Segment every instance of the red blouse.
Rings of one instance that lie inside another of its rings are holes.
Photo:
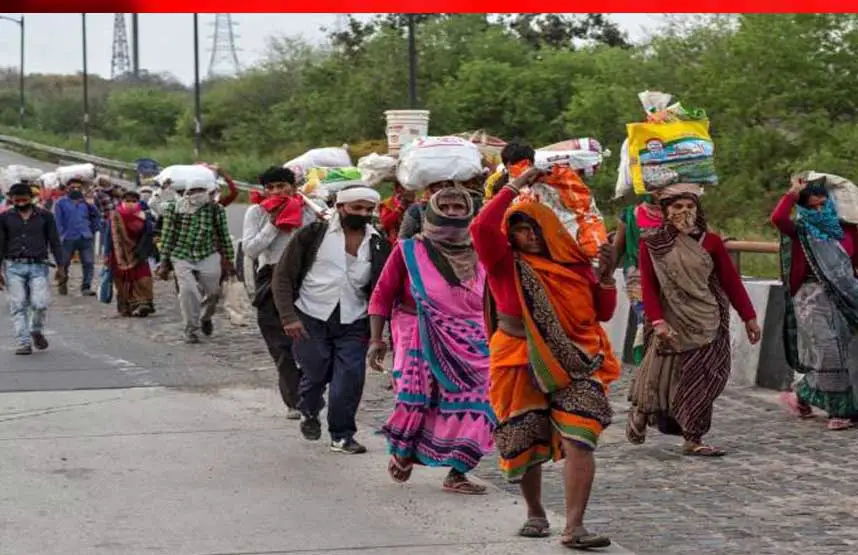
[[[808,263],[801,245],[797,240],[796,228],[795,224],[790,217],[792,210],[798,199],[796,195],[788,192],[781,199],[772,214],[771,221],[776,228],[783,234],[793,239],[791,246],[791,267],[789,279],[789,287],[791,295],[795,295],[809,275]],[[853,267],[858,267],[858,229],[855,225],[843,224],[844,236],[840,243],[852,259]]]
[[[497,305],[498,312],[514,317],[522,317],[522,310],[516,286],[513,250],[502,230],[502,225],[506,211],[516,196],[515,192],[505,187],[484,206],[471,224],[470,229],[474,247],[480,260],[487,270],[488,284]],[[601,288],[591,267],[582,267],[577,269],[590,281],[598,321],[605,322],[610,320],[616,308],[617,294],[616,288]]]
[[[702,246],[712,257],[714,264],[714,269],[717,279],[732,305],[744,322],[756,319],[756,313],[742,281],[731,260],[722,239],[716,234],[710,232],[704,235]],[[645,313],[648,321],[652,322],[664,319],[663,309],[660,297],[660,287],[646,243],[641,239],[639,264],[640,262],[641,283]]]

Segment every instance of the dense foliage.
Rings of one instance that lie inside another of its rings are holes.
[[[593,183],[607,211],[626,122],[643,119],[636,93],[649,88],[672,93],[688,107],[704,108],[711,118],[721,185],[707,195],[707,209],[718,228],[743,237],[772,236],[762,224],[793,170],[811,168],[858,177],[858,79],[858,30],[855,15],[818,14],[782,15],[698,16],[669,21],[642,44],[630,45],[619,30],[598,14],[573,18],[553,15],[484,16],[486,15],[421,15],[417,24],[419,104],[432,112],[431,133],[438,134],[483,128],[504,139],[523,139],[538,145],[576,136],[594,136],[616,153]],[[266,60],[238,78],[204,83],[203,98],[204,156],[230,165],[240,177],[251,178],[265,164],[283,161],[309,147],[383,140],[385,110],[407,107],[407,44],[404,19],[401,15],[382,16],[367,24],[352,20],[344,32],[331,33],[329,44],[319,48],[294,39],[272,39]],[[166,163],[189,160],[192,151],[193,113],[191,92],[165,76],[147,76],[139,83],[115,83],[91,79],[91,118],[97,154],[128,157],[152,155]],[[81,132],[80,76],[29,76],[28,81],[28,128],[22,132],[10,128],[17,123],[17,77],[13,68],[0,75],[0,122],[8,132],[61,136],[79,148]]]

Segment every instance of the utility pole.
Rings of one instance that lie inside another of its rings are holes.
[[[139,36],[138,13],[131,13],[132,31],[132,73],[135,80],[139,78],[139,72],[140,68],[139,61]]]
[[[417,56],[415,32],[415,14],[408,13],[407,16],[408,42],[409,72],[408,76],[409,80],[409,108],[413,109],[417,109],[417,85],[416,80],[417,60]]]
[[[19,117],[19,127],[24,128],[25,108],[25,68],[24,64],[25,56],[25,31],[24,18],[23,13],[19,19],[6,16],[0,15],[0,20],[5,20],[17,24],[20,31],[20,52],[19,75],[19,92],[20,96]]]
[[[91,149],[89,127],[89,112],[88,83],[87,54],[87,38],[86,13],[82,13],[82,39],[83,61],[83,92],[84,114],[83,120],[84,128],[85,152],[90,155]]]
[[[201,113],[200,90],[200,76],[199,53],[199,34],[198,13],[193,13],[193,20],[194,54],[194,91],[195,113],[195,160],[200,161],[201,145]]]

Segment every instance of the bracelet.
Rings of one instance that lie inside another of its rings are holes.
[[[652,322],[651,323],[652,326],[656,326],[657,325],[666,322],[662,319],[660,319]]]
[[[510,183],[509,183],[505,185],[504,184],[504,188],[507,188],[514,192],[517,195],[521,194],[520,193],[520,189],[517,188]]]

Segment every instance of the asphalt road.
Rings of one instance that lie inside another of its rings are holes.
[[[129,332],[128,323],[116,319],[110,307],[75,295],[75,280],[80,267],[73,267],[70,297],[55,297],[48,314],[47,334],[51,343],[49,350],[26,357],[14,356],[14,335],[5,295],[0,293],[0,392],[19,391],[97,389],[161,386],[204,387],[243,382],[245,375],[206,356],[205,349],[192,350],[176,344],[169,344],[164,337]],[[51,171],[55,165],[34,160],[13,152],[0,150],[0,167],[16,163]],[[230,230],[239,237],[245,207],[237,205],[229,208]],[[167,313],[171,307],[165,307],[152,318],[157,321],[172,319]],[[167,294],[158,297],[162,303],[173,303],[174,296]]]

